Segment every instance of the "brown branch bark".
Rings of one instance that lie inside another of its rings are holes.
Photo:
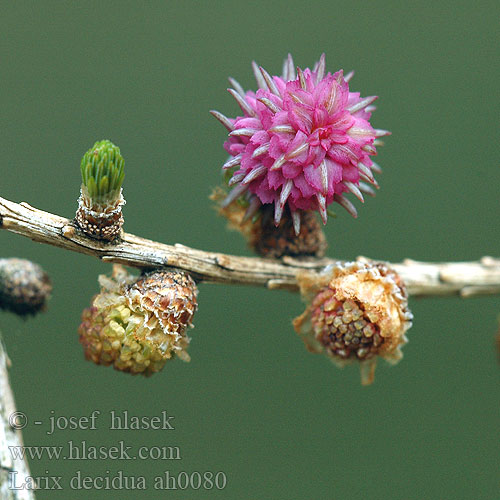
[[[331,259],[300,260],[286,257],[280,260],[236,256],[194,249],[179,244],[169,245],[149,240],[124,232],[118,243],[104,243],[85,236],[71,220],[36,209],[25,203],[19,204],[0,198],[0,228],[25,236],[35,241],[97,257],[104,261],[140,268],[172,267],[190,272],[197,281],[217,283],[262,286],[272,289],[298,290],[296,274],[305,269],[318,272],[325,266],[338,261]],[[500,294],[500,259],[484,257],[476,262],[463,262],[425,263],[407,259],[400,263],[390,264],[404,280],[411,295],[458,295],[465,297],[487,294]]]

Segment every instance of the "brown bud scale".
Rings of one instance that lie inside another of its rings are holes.
[[[120,190],[119,196],[104,203],[95,203],[89,196],[85,187],[82,185],[80,197],[78,201],[79,205],[76,215],[75,220],[80,229],[88,236],[99,240],[112,241],[116,239],[120,236],[124,221],[122,213],[122,206],[126,203],[122,195],[122,191]]]

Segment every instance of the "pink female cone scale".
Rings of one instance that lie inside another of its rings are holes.
[[[370,120],[376,95],[364,98],[358,93],[350,91],[348,81],[352,76],[344,78],[342,70],[332,74],[327,72],[324,53],[312,70],[296,68],[290,55],[284,62],[282,76],[272,76],[254,62],[253,67],[259,90],[245,92],[233,78],[229,79],[235,89],[228,89],[237,102],[243,114],[230,119],[219,112],[212,112],[230,133],[223,147],[230,156],[223,168],[231,173],[230,190],[222,206],[227,206],[239,199],[255,207],[257,201],[261,205],[274,205],[274,222],[278,225],[284,213],[295,214],[294,225],[298,235],[301,219],[296,215],[307,211],[317,211],[325,224],[328,216],[327,207],[336,202],[356,218],[357,212],[352,203],[345,195],[351,193],[363,202],[362,192],[373,194],[373,190],[363,185],[365,181],[378,187],[372,172],[380,169],[373,163],[371,157],[377,153],[374,143],[377,137],[390,134],[386,130],[372,128]]]

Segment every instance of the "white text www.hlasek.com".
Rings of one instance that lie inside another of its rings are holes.
[[[61,459],[68,460],[140,460],[181,460],[181,454],[179,446],[144,446],[137,448],[136,452],[132,452],[132,446],[125,445],[124,441],[120,441],[112,446],[97,446],[89,445],[85,440],[81,442],[68,441],[67,446],[9,446],[11,457],[15,460],[19,459],[38,460],[44,459],[55,460]]]

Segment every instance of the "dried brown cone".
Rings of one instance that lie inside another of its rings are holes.
[[[112,241],[117,239],[120,235],[124,221],[122,213],[122,207],[125,203],[121,188],[117,198],[112,198],[104,202],[97,202],[90,197],[86,187],[82,184],[81,193],[78,202],[78,208],[75,219],[79,227],[86,235],[99,240]]]
[[[0,259],[0,309],[8,310],[21,316],[33,315],[45,309],[48,300],[52,291],[52,286],[51,281],[47,273],[38,265],[28,260],[15,258],[8,258],[6,259]]]
[[[133,374],[150,375],[161,370],[169,358],[178,357],[186,361],[190,360],[187,350],[190,340],[186,333],[188,328],[192,326],[192,319],[197,307],[197,288],[191,277],[180,271],[154,271],[138,278],[127,273],[123,266],[114,266],[112,278],[103,275],[98,278],[103,290],[93,299],[92,306],[83,312],[79,335],[86,359],[102,365],[113,365],[115,369]]]
[[[261,256],[271,258],[280,258],[284,256],[304,257],[308,256],[317,257],[324,257],[327,247],[327,242],[322,228],[315,213],[302,210],[299,214],[301,219],[300,232],[296,235],[292,218],[287,207],[284,211],[280,222],[277,227],[274,222],[274,209],[272,204],[260,206],[253,218],[245,217],[249,208],[237,200],[223,207],[220,203],[226,196],[223,190],[219,189],[212,194],[211,198],[218,202],[217,207],[218,213],[227,219],[229,227],[242,233],[247,240],[249,247]]]
[[[304,313],[294,320],[294,327],[301,336],[310,351],[326,353],[339,367],[356,361],[360,363],[362,382],[366,386],[373,382],[377,356],[381,357],[394,364],[402,358],[401,348],[407,341],[405,333],[411,326],[412,315],[408,308],[407,293],[401,278],[385,264],[372,262],[354,262],[327,268],[321,275],[305,273],[298,276],[302,295],[308,305]]]

